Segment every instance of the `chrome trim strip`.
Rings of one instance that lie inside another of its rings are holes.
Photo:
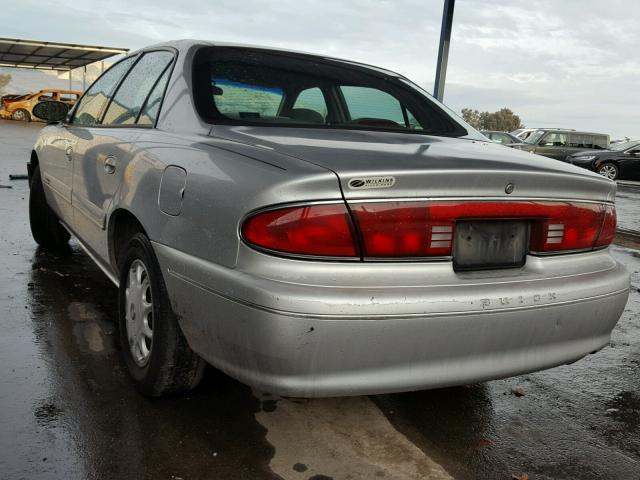
[[[346,201],[348,204],[355,203],[378,203],[401,202],[439,201],[497,201],[508,202],[531,201],[560,202],[567,202],[616,205],[614,201],[577,199],[565,198],[535,197],[514,197],[510,196],[492,197],[459,197],[423,197],[371,198],[347,198]]]
[[[215,290],[169,268],[166,272],[173,277],[211,294],[248,307],[274,314],[300,318],[355,320],[378,320],[408,318],[420,318],[479,315],[554,307],[611,297],[629,292],[629,288],[590,297],[538,305],[530,305],[526,306],[470,311],[437,312],[427,313],[386,314],[374,315],[370,314],[354,315],[332,314],[318,314],[295,312],[272,308],[261,305]]]
[[[91,250],[88,246],[84,244],[68,225],[61,221],[60,223],[76,240],[82,249],[94,262],[102,271],[116,287],[119,287],[119,282],[116,276],[107,269],[104,265]]]

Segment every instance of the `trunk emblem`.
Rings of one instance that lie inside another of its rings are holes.
[[[514,190],[515,187],[513,183],[508,183],[505,188],[505,193],[507,194],[511,194]]]
[[[392,187],[395,183],[395,177],[391,176],[380,176],[378,177],[370,177],[356,178],[349,180],[348,184],[349,188],[354,189],[367,189],[388,188]]]

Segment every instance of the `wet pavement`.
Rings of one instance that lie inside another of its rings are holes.
[[[307,400],[278,398],[257,392],[210,368],[201,386],[189,396],[154,399],[143,398],[132,389],[117,349],[115,336],[116,290],[75,244],[70,254],[60,258],[36,248],[30,236],[27,215],[28,188],[25,181],[9,181],[9,173],[22,173],[38,126],[0,122],[0,183],[14,188],[0,188],[0,255],[3,260],[0,275],[0,479],[74,479],[135,478],[146,479],[379,479],[403,478],[511,479],[513,475],[527,474],[529,479],[639,479],[640,471],[640,252],[614,245],[613,254],[632,271],[633,286],[627,310],[614,331],[610,346],[572,365],[509,379],[456,388],[382,396]]]
[[[625,184],[618,184],[616,200],[616,206],[618,218],[618,227],[627,231],[632,231],[640,234],[640,209],[638,208],[640,204],[640,184],[635,184],[627,181]]]

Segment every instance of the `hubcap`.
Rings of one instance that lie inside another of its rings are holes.
[[[144,367],[148,361],[151,354],[153,335],[153,309],[151,289],[148,273],[143,263],[139,260],[135,260],[131,265],[129,270],[125,292],[125,303],[126,309],[125,313],[127,334],[130,351],[134,360],[138,366]]]
[[[14,117],[15,119],[20,121],[24,119],[24,112],[20,111],[16,111],[14,115]]]
[[[612,180],[616,178],[616,172],[617,174],[615,167],[614,167],[610,165],[604,165],[606,166],[602,166],[599,170],[599,173],[607,178],[612,179]]]

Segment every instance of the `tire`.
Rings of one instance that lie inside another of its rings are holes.
[[[70,235],[65,228],[61,225],[57,216],[53,210],[47,204],[39,166],[36,166],[33,171],[32,179],[30,187],[29,204],[29,218],[32,235],[37,244],[49,250],[59,251],[67,248]]]
[[[206,364],[189,346],[180,328],[170,304],[168,295],[158,262],[148,238],[143,233],[137,233],[130,240],[124,252],[124,258],[120,275],[119,300],[119,332],[121,349],[129,373],[137,389],[143,394],[156,397],[168,394],[186,392],[196,387],[202,378]]]
[[[614,164],[609,162],[606,162],[598,166],[597,171],[599,174],[611,180],[616,180],[619,176],[619,171],[618,167]]]
[[[31,120],[31,116],[29,112],[27,110],[23,109],[16,109],[12,114],[12,119],[17,121],[21,121],[30,122]]]

